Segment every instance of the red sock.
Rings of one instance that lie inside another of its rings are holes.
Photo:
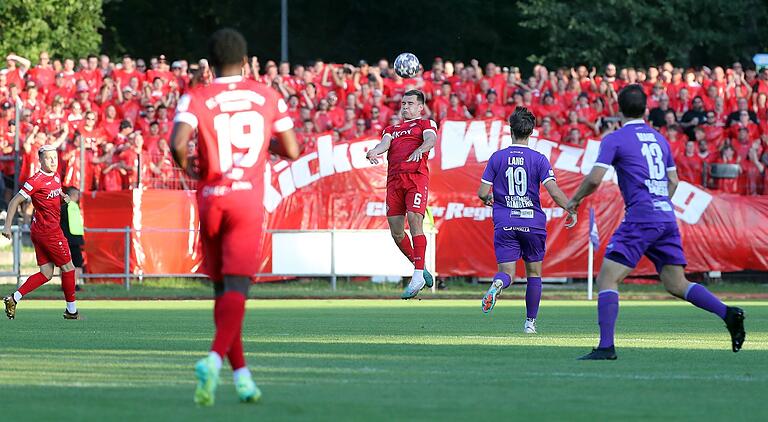
[[[64,292],[64,297],[67,302],[75,302],[75,270],[70,270],[72,271],[62,272],[61,276],[62,282],[62,288]]]
[[[41,272],[38,272],[28,278],[26,281],[18,290],[21,295],[25,296],[50,280],[44,276]]]
[[[214,319],[216,327],[216,331],[211,350],[223,357],[227,356],[235,338],[240,332],[245,309],[245,305],[246,297],[241,293],[234,291],[227,291],[218,298],[214,310]]]
[[[243,348],[242,343],[241,332],[238,332],[234,339],[234,340],[230,347],[227,357],[231,365],[233,370],[236,370],[246,366],[245,363]],[[215,325],[218,321],[218,310],[220,307],[220,302],[219,297],[215,297],[214,316]],[[225,356],[219,355],[223,358]]]
[[[238,331],[237,335],[236,335],[228,353],[227,357],[231,365],[233,371],[242,368],[246,366],[242,341],[242,336],[241,331]]]
[[[403,254],[412,262],[414,261],[414,250],[411,244],[411,240],[406,233],[404,237],[398,244],[398,246]]]
[[[413,237],[414,265],[416,270],[424,270],[425,265],[424,261],[426,250],[427,241],[425,235],[421,234]]]

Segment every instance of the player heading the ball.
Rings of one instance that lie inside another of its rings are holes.
[[[387,219],[393,239],[402,252],[414,265],[414,272],[410,282],[402,294],[402,299],[409,299],[415,297],[423,287],[432,287],[434,280],[431,274],[425,269],[426,237],[423,232],[423,221],[428,199],[429,171],[427,161],[429,152],[435,145],[437,138],[437,124],[432,120],[421,118],[424,110],[425,96],[420,90],[410,90],[403,94],[400,113],[404,121],[387,127],[383,130],[381,142],[366,153],[366,158],[373,164],[378,164],[380,155],[387,152],[388,169],[386,195]],[[407,217],[412,241],[405,232],[405,221]]]
[[[535,124],[535,116],[524,107],[518,106],[509,118],[513,141],[511,146],[496,152],[490,157],[482,177],[478,195],[485,204],[493,207],[494,243],[498,272],[494,275],[493,282],[482,300],[482,309],[486,314],[492,310],[500,293],[512,284],[516,268],[516,262],[522,257],[525,264],[527,277],[526,298],[526,318],[523,331],[528,334],[536,334],[536,320],[541,297],[542,286],[541,275],[546,246],[546,216],[541,207],[540,198],[540,185],[544,186],[557,205],[565,209],[567,202],[567,197],[558,186],[548,158],[529,147],[529,139]],[[573,227],[576,223],[576,215],[572,211],[566,218],[566,227]]]

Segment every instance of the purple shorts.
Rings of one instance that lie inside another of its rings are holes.
[[[526,227],[498,227],[494,233],[494,244],[497,263],[516,262],[522,257],[525,262],[536,262],[543,261],[546,248],[546,232],[539,230]]]
[[[681,244],[681,238],[676,222],[651,223],[640,223],[622,222],[612,237],[606,251],[606,258],[631,268],[635,267],[643,255],[647,256],[653,263],[660,274],[664,265],[687,265]]]

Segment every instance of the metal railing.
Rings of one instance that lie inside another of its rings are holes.
[[[178,273],[146,274],[141,270],[134,272],[131,267],[132,233],[197,233],[200,229],[143,228],[137,229],[126,226],[122,228],[84,228],[85,233],[123,233],[123,272],[117,273],[84,273],[80,276],[84,279],[122,279],[126,290],[130,290],[133,279],[142,282],[144,278],[190,278],[194,279],[207,278],[205,275],[193,273]],[[305,273],[261,273],[253,274],[254,277],[321,277],[330,279],[330,288],[336,291],[338,275],[335,263],[336,259],[336,233],[365,232],[370,232],[370,230],[351,230],[327,229],[325,230],[270,230],[269,233],[329,233],[331,241],[331,255],[330,272],[326,273],[309,272]],[[14,254],[12,272],[0,272],[0,277],[16,277],[17,286],[21,286],[21,279],[32,274],[22,274],[21,262],[22,256],[22,233],[29,233],[29,228],[13,225],[12,230],[12,249]],[[435,268],[435,253],[431,248],[429,267]],[[429,243],[434,248],[434,233],[428,233],[431,239]],[[355,274],[365,276],[371,274]],[[435,291],[434,284],[431,290]]]

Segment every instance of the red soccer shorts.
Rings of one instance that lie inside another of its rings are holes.
[[[261,261],[261,247],[263,238],[264,207],[261,195],[249,190],[233,191],[220,196],[212,195],[205,196],[205,188],[202,194],[198,194],[203,259],[201,272],[207,275],[215,282],[222,281],[224,275],[251,277],[258,272]]]
[[[387,183],[386,203],[387,207],[387,216],[400,216],[404,215],[409,211],[423,215],[425,214],[428,195],[428,188],[429,176],[418,173],[400,173],[389,177]]]
[[[60,229],[52,233],[46,234],[32,233],[31,238],[35,251],[38,266],[42,266],[51,262],[56,266],[60,267],[66,264],[72,260],[68,243]]]

